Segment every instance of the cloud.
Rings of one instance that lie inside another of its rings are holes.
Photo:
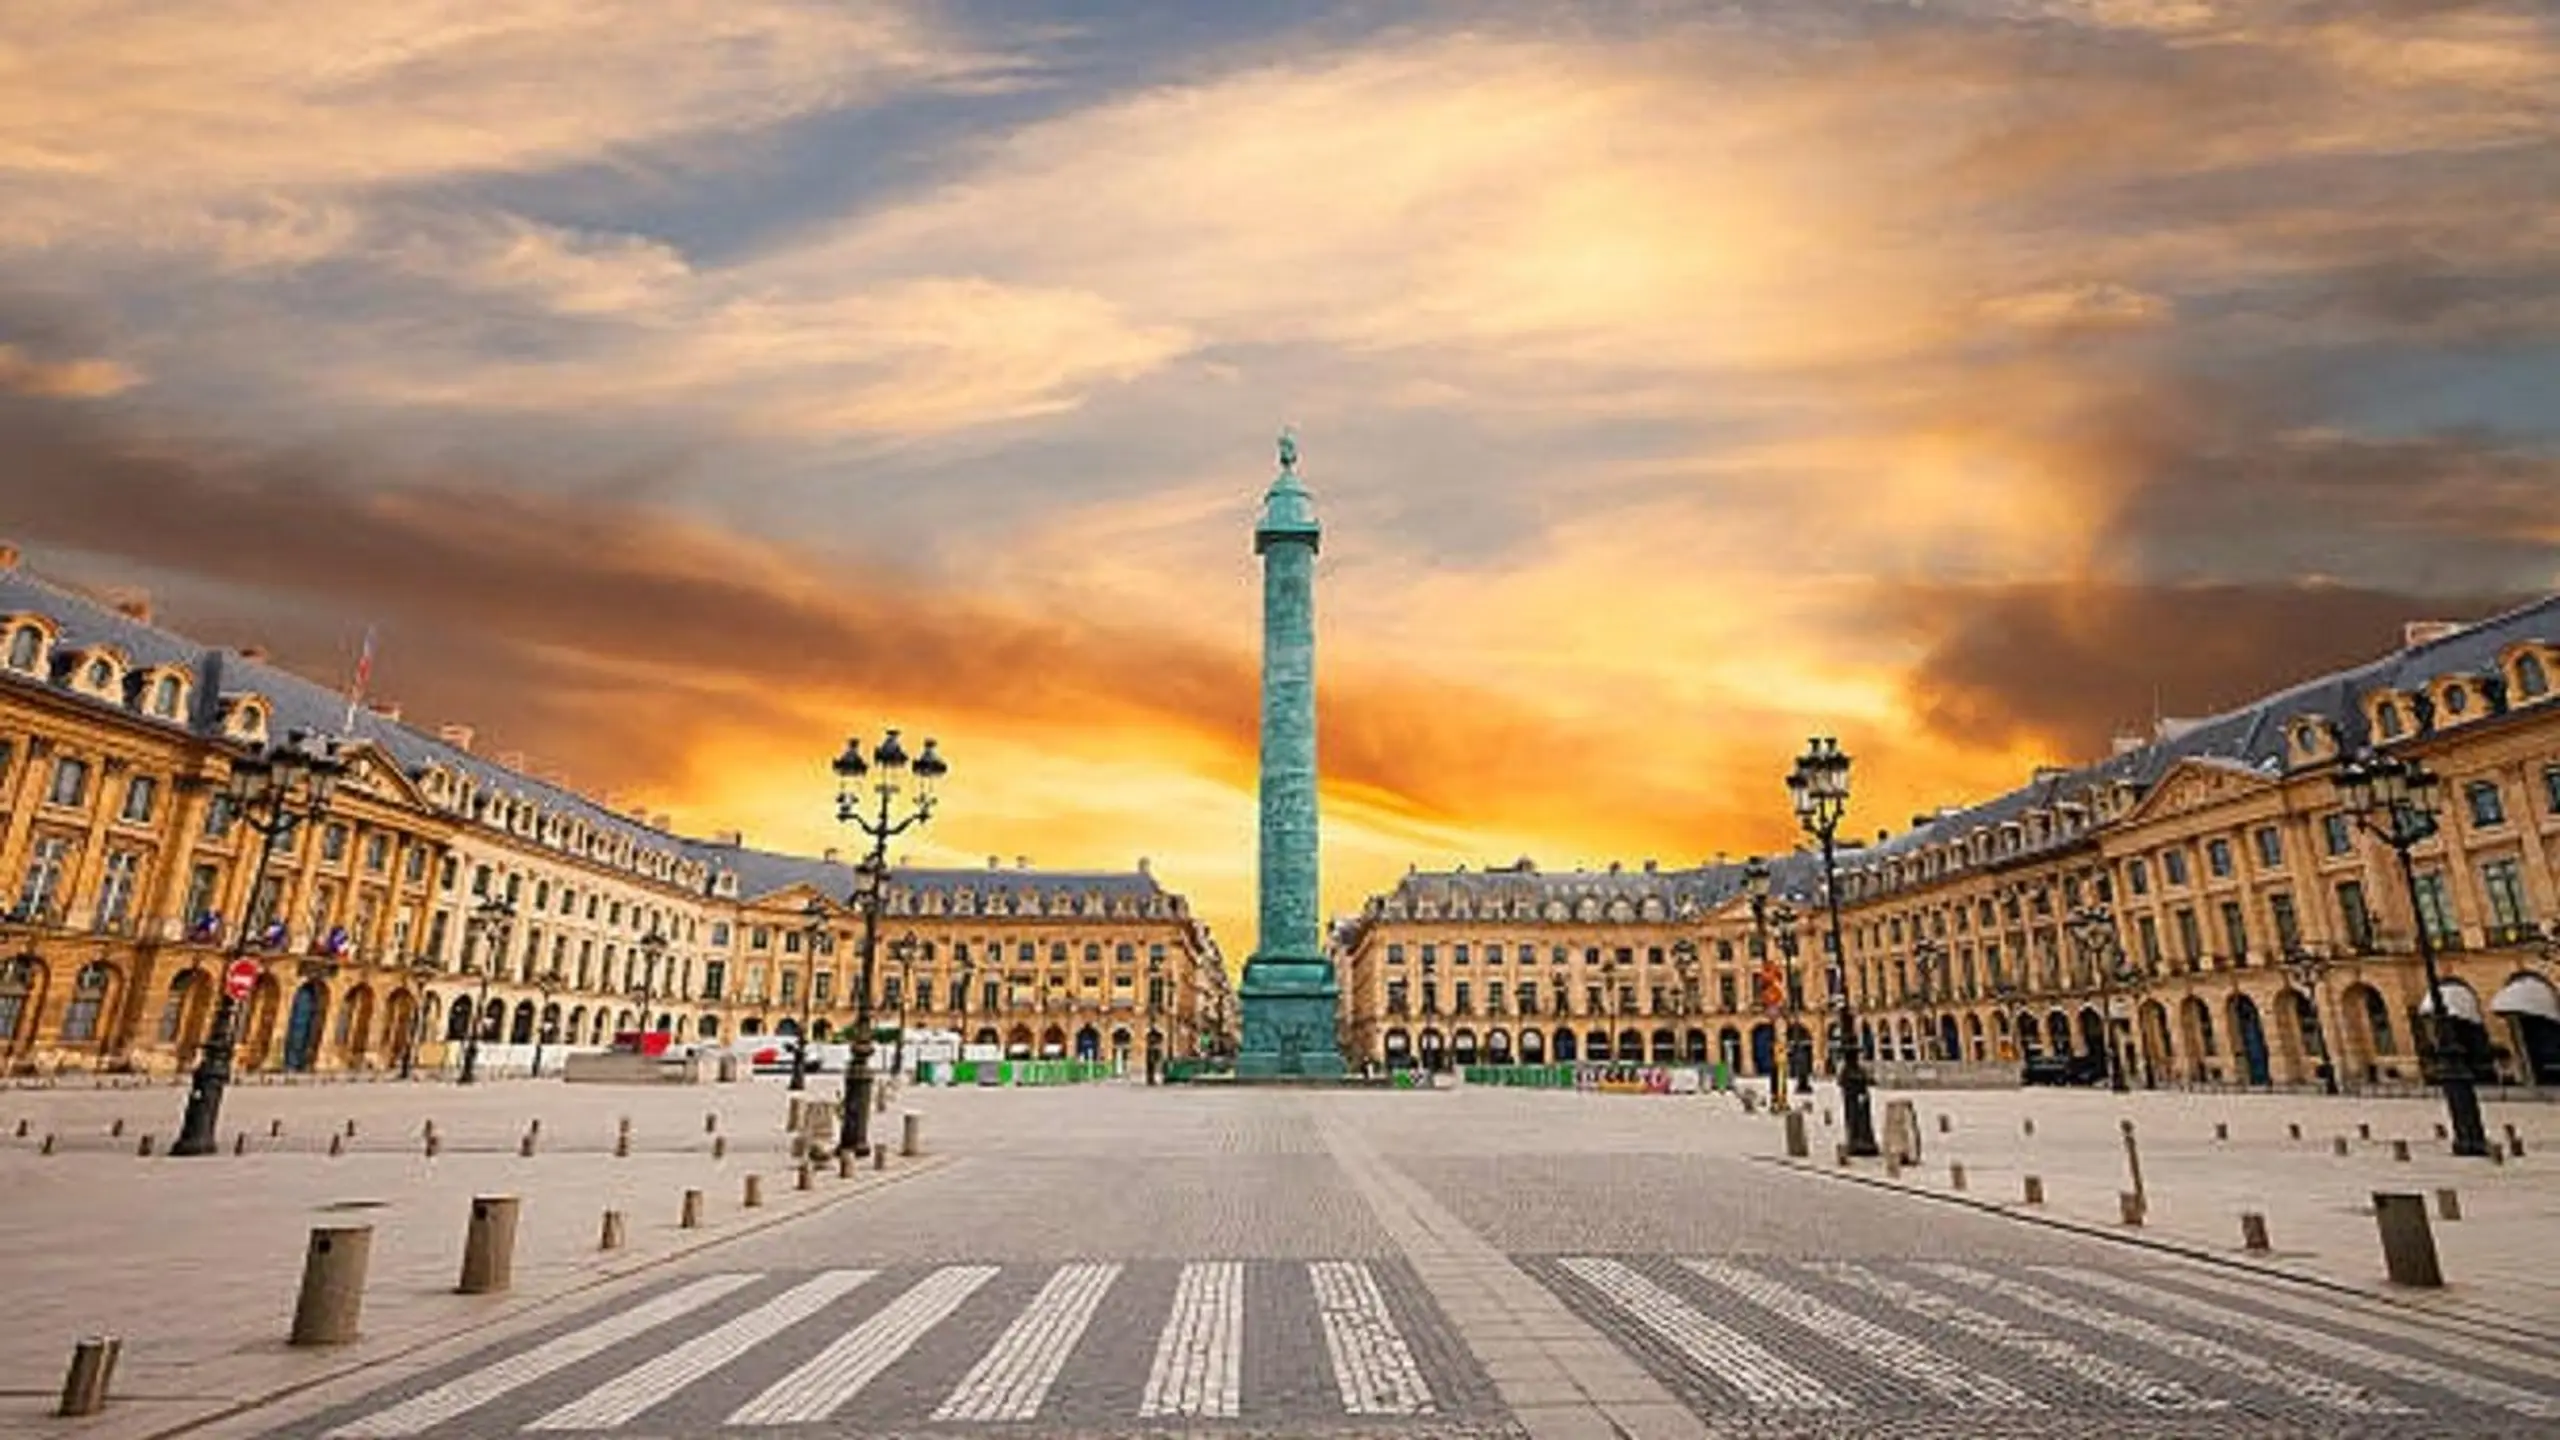
[[[0,394],[63,399],[96,399],[120,394],[140,383],[140,376],[128,367],[110,359],[88,357],[65,360],[43,360],[18,346],[0,342]]]

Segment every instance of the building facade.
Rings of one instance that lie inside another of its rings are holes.
[[[592,1046],[638,1028],[718,1042],[761,1033],[841,1033],[854,1016],[860,919],[850,867],[673,834],[666,821],[582,794],[511,754],[484,755],[465,726],[426,732],[270,664],[257,652],[203,646],[155,625],[145,602],[103,603],[25,572],[0,548],[0,1073],[167,1072],[190,1064],[211,1020],[222,968],[239,953],[261,964],[240,1028],[242,1069],[328,1072],[448,1067],[475,1030],[482,1044]],[[893,870],[871,985],[876,1017],[933,1021],[1020,1054],[1144,1055],[1150,1032],[1168,1058],[1228,1050],[1234,1008],[1217,951],[1184,902],[1141,867],[1131,873]],[[224,793],[233,758],[299,731],[335,739],[348,768],[325,813],[280,840],[260,875],[260,838],[234,822]]]
[[[2560,1085],[2560,698],[2560,596],[2472,626],[2416,626],[2398,652],[2204,720],[2169,722],[2092,766],[2041,770],[2015,791],[1843,846],[1839,861],[1845,976],[1864,1052],[1892,1078],[1900,1067],[2014,1067],[2035,1056],[2103,1058],[2149,1084],[2417,1084],[2417,1026],[2430,1012],[2415,936],[2424,923],[2446,982],[2447,1033],[2498,1081]],[[1778,924],[1755,926],[1737,865],[1540,875],[1533,867],[1412,874],[1337,930],[1347,1055],[1387,1067],[1558,1060],[1723,1061],[1745,1076],[1769,1070],[1778,1032],[1811,1031],[1789,1060],[1829,1068],[1827,926],[1819,861],[1802,853],[1775,860]],[[2443,779],[2440,833],[2415,847],[2415,899],[2393,852],[2343,812],[2335,780],[2340,760],[2369,747],[2419,760]],[[1782,973],[1780,1004],[1757,985],[1764,957]]]

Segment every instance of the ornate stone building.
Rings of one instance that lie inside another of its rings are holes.
[[[2301,1084],[2318,1080],[2324,1052],[2346,1085],[2416,1083],[2414,1030],[2425,992],[2413,938],[2422,917],[2442,956],[2449,1010],[2507,1082],[2560,1084],[2560,993],[2553,986],[2560,861],[2560,596],[2471,626],[2415,626],[2401,651],[2204,720],[2169,722],[2092,766],[2044,770],[1997,799],[1926,816],[1840,854],[1847,979],[1865,1049],[1890,1079],[1920,1065],[2014,1068],[2028,1056],[2109,1054],[2139,1083]],[[1754,933],[1737,865],[1542,875],[1525,862],[1504,870],[1413,874],[1337,930],[1347,1055],[1388,1066],[1569,1059],[1724,1059],[1745,1075],[1768,1069],[1774,1024],[1752,994]],[[2442,833],[2415,850],[2420,898],[2414,908],[2392,852],[2343,814],[2334,781],[2338,760],[2370,745],[2420,760],[2443,778]],[[1827,1045],[1819,862],[1802,854],[1776,860],[1777,889],[1797,915],[1786,1021]]]
[[[799,1023],[841,1031],[852,1015],[853,875],[847,867],[678,836],[657,818],[586,796],[510,754],[484,755],[464,726],[426,733],[379,707],[349,714],[344,697],[247,652],[200,645],[152,624],[146,603],[104,604],[26,573],[0,548],[0,1071],[169,1070],[189,1062],[209,1023],[220,970],[250,925],[249,954],[264,966],[242,1021],[243,1068],[326,1071],[448,1065],[476,1023],[484,1045],[594,1045],[637,1027],[724,1041]],[[1206,930],[1142,868],[1134,874],[896,870],[873,994],[881,1018],[959,1020],[962,989],[973,1035],[1027,1052],[1116,1054],[1144,1044],[1151,1012],[1172,1056],[1224,1048],[1234,1009]],[[350,767],[326,814],[282,843],[265,877],[254,877],[258,840],[232,821],[222,794],[233,756],[297,730],[336,738]],[[827,965],[800,964],[811,901],[827,906]],[[893,958],[909,930],[917,937],[911,966]]]

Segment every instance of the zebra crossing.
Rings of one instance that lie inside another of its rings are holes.
[[[910,1265],[693,1276],[462,1359],[283,1431],[299,1440],[437,1440],[498,1434],[693,1435],[811,1429],[833,1434],[1000,1431],[1017,1435],[1192,1432],[1230,1426],[1245,1432],[1489,1435],[1506,1431],[1498,1389],[1401,1261],[1212,1259]],[[2080,1433],[2111,1418],[2200,1435],[2288,1420],[2325,1435],[2433,1425],[2470,1433],[2560,1433],[2560,1350],[2483,1341],[2424,1323],[2195,1269],[1751,1256],[1561,1255],[1514,1260],[1711,1424],[1739,1418],[1768,1433],[1845,1433],[1930,1415],[1968,1433]]]

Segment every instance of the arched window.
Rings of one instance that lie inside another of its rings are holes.
[[[2519,657],[2514,668],[2516,692],[2520,699],[2533,699],[2549,693],[2550,685],[2547,669],[2538,655],[2528,652]]]
[[[12,670],[29,671],[34,670],[43,642],[42,632],[33,625],[22,625],[11,634],[6,662]]]
[[[180,681],[174,676],[164,675],[155,683],[150,703],[151,713],[162,718],[174,718],[178,717],[182,688]]]
[[[2399,704],[2395,701],[2385,700],[2377,705],[2375,711],[2375,723],[2380,738],[2387,740],[2399,739],[2405,732],[2405,724]]]
[[[112,685],[114,677],[114,666],[108,661],[100,657],[91,661],[86,669],[86,683],[93,689],[104,690]]]
[[[173,1043],[178,1040],[187,1002],[197,973],[190,970],[180,972],[173,977],[158,1029],[158,1039],[164,1043]]]
[[[95,1041],[100,1014],[112,979],[112,970],[102,962],[91,962],[77,972],[72,999],[67,1007],[62,1024],[62,1038],[67,1044]]]
[[[2374,988],[2362,988],[2360,997],[2374,1053],[2378,1055],[2394,1054],[2395,1046],[2389,1009],[2382,996]]]

